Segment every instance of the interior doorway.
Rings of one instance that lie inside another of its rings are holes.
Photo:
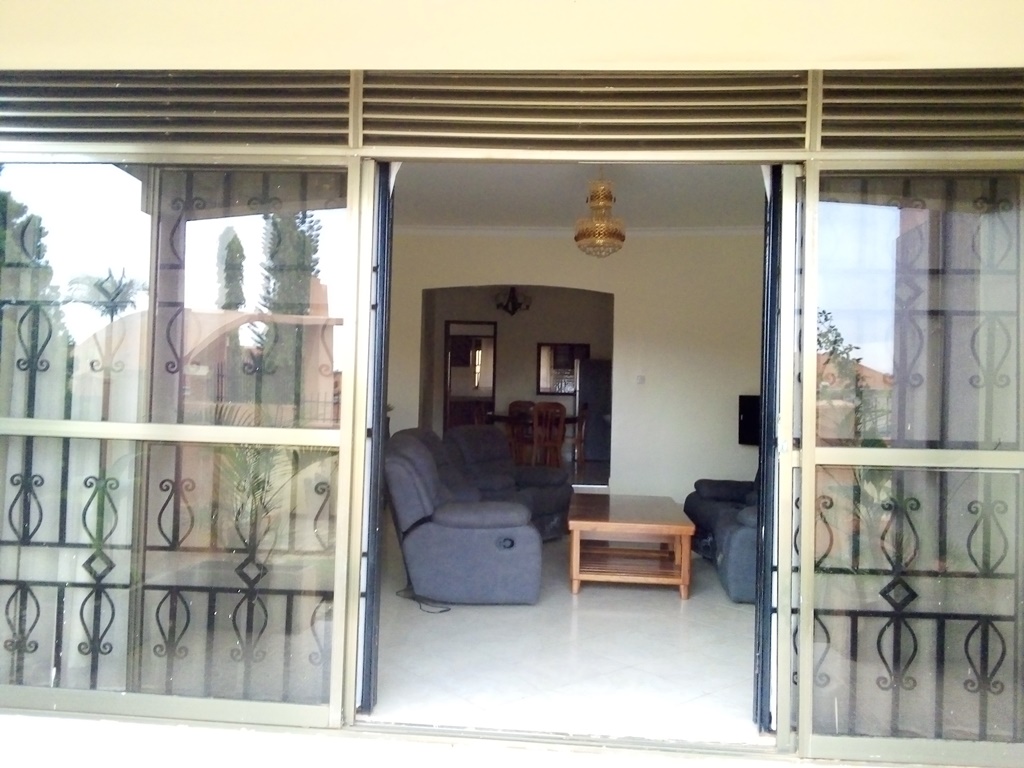
[[[463,321],[449,321],[445,321],[444,347],[444,430],[467,424],[484,424],[494,409],[495,367],[497,344],[497,324],[493,322]]]

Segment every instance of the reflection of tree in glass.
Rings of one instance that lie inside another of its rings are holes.
[[[298,420],[297,409],[301,400],[303,326],[289,322],[280,315],[308,315],[310,310],[311,282],[318,274],[318,252],[321,224],[316,217],[304,212],[292,216],[266,215],[264,219],[263,289],[260,299],[262,309],[271,315],[265,330],[256,332],[256,349],[253,354],[252,367],[259,372],[257,403],[290,405],[296,410],[290,420]],[[290,375],[274,376],[278,371],[287,371]]]
[[[22,261],[27,261],[34,265],[45,266],[46,247],[43,241],[47,233],[39,216],[31,213],[25,205],[19,202],[7,191],[0,190],[0,228],[4,233],[4,237],[0,239],[0,264],[11,264]],[[0,164],[0,175],[4,166]]]
[[[244,268],[245,254],[243,245],[234,228],[229,226],[224,229],[220,236],[218,246],[218,305],[222,310],[233,311],[241,310],[245,304],[244,279]],[[224,363],[224,370],[231,373],[243,370],[243,356],[238,331],[227,334]],[[234,401],[244,398],[244,389],[236,375],[227,375],[224,380],[225,391],[223,396],[229,401]]]
[[[5,322],[14,322],[20,328],[21,336],[32,347],[24,349],[26,364],[39,371],[49,366],[47,357],[54,352],[51,342],[54,338],[65,337],[66,331],[58,286],[53,285],[53,271],[46,257],[47,251],[45,240],[48,233],[40,216],[33,214],[27,206],[15,199],[12,192],[0,189],[0,310],[10,303],[22,309],[14,309],[14,315],[5,315]],[[4,166],[0,164],[0,177]]]
[[[271,215],[265,216],[264,237],[264,280],[261,304],[267,312],[302,315],[309,313],[310,279],[318,275],[318,250],[321,225],[317,217],[304,213],[289,217]]]
[[[820,364],[819,388],[835,387],[841,390],[848,390],[854,385],[857,374],[857,368],[861,361],[861,357],[854,357],[852,353],[860,348],[847,342],[835,323],[831,313],[819,308],[817,318],[817,351],[820,357]]]
[[[75,277],[70,281],[71,299],[93,307],[111,322],[119,315],[135,307],[138,294],[146,290],[147,286],[144,282],[127,277],[124,269],[120,277],[115,277],[109,268],[107,275],[102,277],[86,275]]]
[[[218,249],[218,276],[220,285],[218,304],[222,310],[238,310],[244,306],[245,300],[243,280],[245,255],[242,243],[233,227],[228,227],[221,233]]]

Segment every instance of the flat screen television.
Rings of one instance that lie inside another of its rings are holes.
[[[760,421],[761,399],[759,395],[740,395],[738,407],[738,441],[740,445],[752,445],[756,446],[760,444]]]

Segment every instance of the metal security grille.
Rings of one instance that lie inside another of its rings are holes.
[[[1024,149],[1024,70],[959,71],[825,72],[823,78],[821,145],[823,149]]]
[[[242,141],[248,144],[322,144],[347,146],[349,134],[350,77],[348,72],[315,73],[247,72],[0,72],[0,140],[89,141],[120,142]]]
[[[368,72],[364,74],[362,110],[363,146],[427,146],[535,149],[804,149],[807,130],[807,72],[649,74],[495,73],[416,73]]]

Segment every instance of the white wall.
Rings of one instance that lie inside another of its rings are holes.
[[[444,326],[446,320],[467,320],[497,323],[497,358],[495,404],[496,412],[504,412],[509,402],[516,399],[537,400],[537,343],[590,343],[592,359],[612,359],[613,314],[611,294],[545,286],[516,286],[520,297],[526,295],[532,298],[532,306],[511,316],[495,307],[495,292],[508,290],[508,285],[488,285],[435,290],[424,306],[424,322],[433,328],[428,328],[423,347],[433,353],[420,352],[431,359],[424,369],[431,373],[421,381],[430,382],[431,392],[421,391],[421,422],[441,433],[443,421],[443,398],[444,376],[443,362]],[[571,415],[575,412],[572,396],[543,395],[543,399],[561,401]]]
[[[742,231],[696,231],[667,234],[629,233],[625,249],[604,260],[581,255],[567,233],[467,232],[423,231],[407,234],[395,223],[389,399],[393,403],[392,430],[418,425],[422,290],[426,288],[494,284],[532,285],[541,282],[614,294],[612,469],[610,487],[613,492],[669,495],[681,501],[700,477],[751,479],[756,469],[756,448],[737,445],[737,395],[759,392],[763,235],[756,227]]]
[[[293,0],[287,3],[245,0],[177,0],[171,14],[163,4],[123,0],[3,0],[0,30],[0,68],[313,69],[638,69],[642,70],[990,67],[1015,67],[1024,64],[1019,32],[1024,26],[1024,4],[1017,0],[975,0],[967,2],[924,0],[830,0],[732,0],[713,4],[673,0],[586,0],[520,0],[514,3],[483,3],[478,0]]]

